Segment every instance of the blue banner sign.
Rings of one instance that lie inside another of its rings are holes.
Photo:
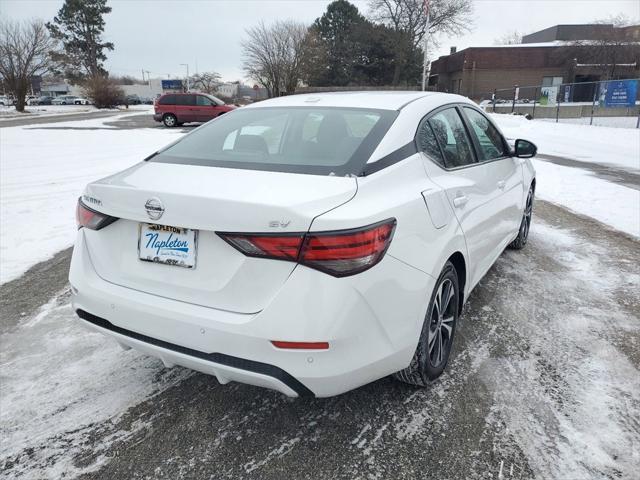
[[[628,107],[635,106],[638,85],[636,80],[617,80],[615,81],[609,81],[600,84],[600,104],[606,107]]]
[[[163,80],[161,81],[162,89],[165,90],[182,90],[183,88],[182,80]]]

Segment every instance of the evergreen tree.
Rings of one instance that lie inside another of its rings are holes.
[[[357,31],[366,21],[354,5],[345,0],[337,0],[328,5],[326,12],[314,22],[313,28],[317,34],[318,40],[325,52],[326,58],[326,67],[321,77],[315,80],[322,84],[333,86],[341,86],[348,85],[352,80],[353,69],[360,56],[361,45],[358,38]]]
[[[107,75],[102,63],[107,59],[105,51],[113,50],[114,46],[112,42],[104,42],[102,38],[105,24],[104,15],[109,13],[113,9],[106,5],[106,0],[66,0],[54,19],[46,25],[52,37],[60,41],[63,46],[63,52],[56,55],[65,69],[68,77],[77,80],[88,77],[93,78]]]
[[[381,85],[390,84],[393,78],[394,44],[395,31],[383,25],[372,23],[359,13],[357,7],[345,0],[337,0],[328,5],[326,12],[313,23],[308,35],[308,56],[305,69],[307,82],[314,86]]]

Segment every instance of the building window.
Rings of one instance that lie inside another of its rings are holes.
[[[544,76],[542,82],[542,86],[554,86],[561,85],[563,82],[563,77],[559,76]]]

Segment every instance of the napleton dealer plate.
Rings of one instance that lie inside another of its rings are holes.
[[[197,230],[170,226],[142,223],[140,226],[139,243],[139,260],[188,268],[194,268],[196,264],[197,246]]]

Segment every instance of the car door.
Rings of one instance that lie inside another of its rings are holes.
[[[194,122],[198,121],[197,118],[197,111],[196,104],[195,95],[191,94],[184,94],[180,95],[176,95],[176,113],[179,123],[183,123]]]
[[[471,289],[481,279],[500,253],[499,246],[502,240],[502,234],[497,226],[496,212],[500,211],[500,200],[501,192],[492,176],[477,159],[475,148],[460,110],[457,106],[448,106],[437,110],[423,119],[418,130],[417,145],[423,153],[425,170],[432,181],[443,189],[465,236],[469,263],[468,268]]]
[[[207,97],[203,95],[196,95],[196,109],[197,121],[202,122],[206,122],[217,116],[218,113],[215,108],[216,104],[212,100]]]
[[[476,150],[478,159],[481,163],[486,175],[496,183],[500,197],[496,214],[496,228],[500,231],[503,247],[510,242],[517,233],[520,226],[522,216],[524,195],[524,187],[522,169],[520,159],[512,157],[507,143],[491,120],[476,108],[469,106],[463,106],[461,110],[468,125],[470,134]]]

